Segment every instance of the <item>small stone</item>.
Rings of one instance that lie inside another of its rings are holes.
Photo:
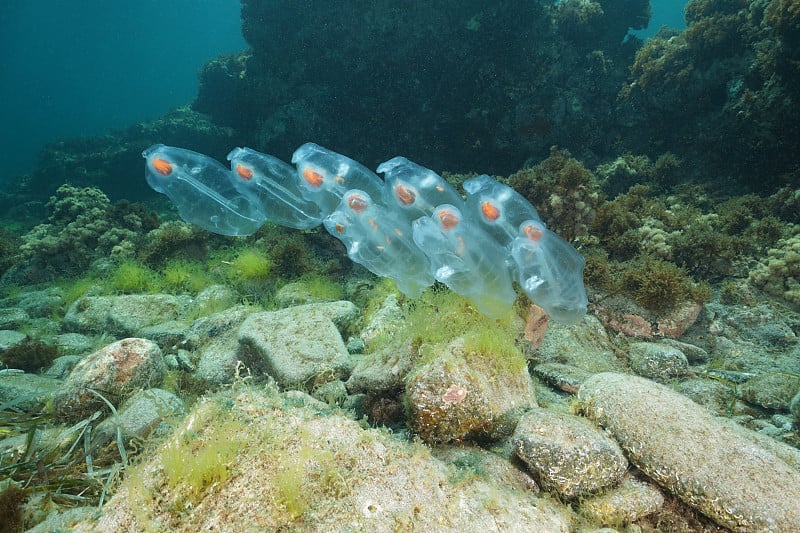
[[[161,424],[175,417],[182,417],[185,413],[185,407],[182,400],[170,392],[161,389],[153,388],[136,392],[122,404],[118,410],[118,418],[112,415],[108,417],[99,424],[93,433],[92,448],[97,449],[106,445],[116,438],[117,427],[121,428],[126,442],[131,437],[145,439],[158,429]]]
[[[638,342],[630,344],[628,359],[632,369],[638,374],[647,377],[664,380],[685,375],[688,371],[688,359],[679,349],[662,344],[647,342]]]
[[[627,477],[620,485],[601,495],[585,500],[580,504],[579,512],[593,521],[606,525],[612,525],[627,524],[657,511],[663,506],[664,498],[660,491],[652,485]]]
[[[533,409],[521,418],[512,438],[517,455],[525,462],[543,490],[554,491],[564,498],[571,499],[595,493],[620,481],[627,468],[628,463],[622,451],[615,441],[607,436],[586,419],[564,413],[552,412],[545,409]]]
[[[754,377],[745,382],[739,389],[740,397],[748,402],[768,409],[787,410],[793,397],[800,389],[800,376],[786,373],[772,373]]]
[[[549,384],[569,393],[576,393],[581,385],[592,373],[583,370],[574,366],[557,363],[545,363],[534,366],[533,374]]]
[[[34,412],[42,408],[49,396],[60,388],[62,384],[61,380],[34,374],[27,374],[20,372],[1,372],[0,377],[0,404],[6,409],[12,408],[27,412]]]
[[[122,401],[136,390],[160,385],[164,378],[166,369],[160,349],[155,343],[149,340],[137,338],[128,338],[113,343],[86,357],[77,364],[53,399],[54,410],[59,418],[67,422],[81,420],[97,409],[105,408],[105,402],[90,390],[94,390],[101,394],[114,405],[119,405]]]
[[[350,358],[338,329],[330,317],[337,311],[318,306],[326,306],[330,304],[312,304],[304,306],[298,306],[272,312],[252,313],[239,328],[239,341],[243,357],[260,359],[268,373],[284,388],[304,389],[321,379],[325,381],[345,377],[351,370]]]
[[[20,327],[26,323],[30,318],[26,312],[22,309],[14,307],[15,308],[6,308],[0,309],[0,330],[7,330]]]
[[[361,355],[357,360],[347,383],[348,390],[352,392],[379,393],[401,389],[406,376],[413,366],[411,350],[409,345],[394,342],[389,345],[371,353]]]

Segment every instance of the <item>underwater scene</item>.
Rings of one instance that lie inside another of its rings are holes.
[[[343,0],[209,0],[163,4],[143,3],[130,13],[97,10],[84,22],[71,6],[38,7],[43,30],[95,28],[105,37],[87,48],[103,75],[85,77],[101,90],[92,98],[30,82],[21,55],[6,65],[20,74],[0,90],[5,124],[0,196],[0,532],[237,531],[689,533],[800,532],[800,0],[525,0],[406,2]],[[101,94],[129,101],[103,123],[92,118],[107,102]],[[188,89],[174,77],[195,60],[200,70]],[[49,91],[60,92],[71,113],[54,112]],[[133,42],[146,62],[114,47]],[[6,32],[4,50],[26,50]],[[11,15],[33,9],[12,1]],[[115,77],[123,70],[141,86]]]

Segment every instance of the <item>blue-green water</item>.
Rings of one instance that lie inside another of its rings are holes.
[[[235,0],[145,0],[130,2],[47,0],[42,1],[8,0],[0,12],[0,182],[31,171],[38,151],[46,143],[61,138],[101,134],[109,128],[121,128],[138,121],[158,116],[172,107],[190,103],[197,91],[197,72],[205,61],[221,53],[238,51],[246,47],[240,32],[239,2]]]

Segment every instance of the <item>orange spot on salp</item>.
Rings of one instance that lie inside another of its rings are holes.
[[[375,218],[369,217],[368,219],[368,223],[369,223],[372,230],[377,232],[379,229],[378,225],[377,224],[374,219]]]
[[[358,194],[352,194],[347,197],[347,204],[349,208],[358,214],[362,213],[368,206],[367,200],[362,195]]]
[[[395,195],[399,202],[404,205],[410,205],[414,203],[416,199],[416,193],[413,189],[402,184],[397,184],[395,187]]]
[[[154,158],[151,163],[154,170],[163,176],[167,176],[173,171],[173,167],[172,163],[165,159],[159,158]]]
[[[487,221],[492,222],[496,221],[500,216],[500,211],[495,205],[488,201],[481,202],[481,211],[484,217]]]
[[[457,240],[459,244],[456,250],[456,255],[460,257],[461,256],[462,256],[465,250],[466,246],[466,245],[462,236],[457,236]]]
[[[344,225],[341,223],[336,223],[335,226],[335,231],[339,234],[340,234],[344,233],[345,229]]]
[[[444,230],[449,230],[456,226],[460,221],[459,216],[454,212],[446,209],[438,212],[438,216],[441,225]]]
[[[324,183],[324,179],[323,175],[319,173],[308,167],[306,167],[302,173],[303,177],[309,185],[316,188],[320,187]]]
[[[543,234],[542,228],[539,227],[533,224],[529,224],[524,226],[522,230],[526,237],[532,241],[537,242],[542,238]]]
[[[340,183],[340,185],[345,183],[345,179],[343,177],[339,176],[335,176],[334,179],[339,185]]]
[[[243,180],[247,181],[251,180],[254,174],[253,169],[249,167],[242,164],[236,164],[236,172]]]
[[[398,228],[394,228],[394,233],[399,237],[403,237],[404,233],[399,229]]]

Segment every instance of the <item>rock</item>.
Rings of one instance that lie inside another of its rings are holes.
[[[0,309],[0,330],[6,330],[20,327],[26,323],[30,318],[25,311],[16,307],[11,308],[4,308]]]
[[[331,406],[343,406],[348,396],[348,392],[344,382],[340,380],[333,380],[324,383],[317,387],[312,392],[312,397],[313,397]]]
[[[51,365],[43,374],[45,376],[62,380],[67,378],[70,373],[82,358],[77,355],[66,355],[54,359]]]
[[[12,330],[0,330],[0,360],[2,360],[2,354],[9,349],[20,344],[27,339],[27,335],[18,331]]]
[[[511,434],[521,414],[535,404],[531,383],[524,360],[503,360],[490,354],[465,353],[462,338],[452,342],[431,360],[414,370],[406,379],[406,402],[409,426],[426,442],[439,443],[474,439],[495,440]]]
[[[59,418],[65,421],[76,421],[86,417],[94,410],[105,408],[105,402],[88,389],[95,390],[116,406],[138,389],[156,387],[162,383],[166,369],[159,347],[153,341],[137,338],[128,338],[113,343],[89,355],[77,364],[64,383],[63,387],[53,395],[54,411]]]
[[[547,383],[565,392],[576,393],[580,386],[591,374],[585,370],[569,365],[557,363],[543,363],[533,367],[533,374]]]
[[[124,443],[132,437],[145,440],[163,424],[169,428],[167,421],[185,415],[185,407],[182,400],[170,392],[161,389],[153,388],[135,392],[131,397],[124,401],[118,410],[118,417],[110,415],[97,426],[93,433],[92,448],[97,449],[103,447],[116,439],[117,427],[122,429]]]
[[[753,438],[745,437],[746,430],[732,428],[733,424],[717,420],[705,409],[666,387],[643,378],[615,373],[601,373],[591,377],[581,387],[578,396],[586,413],[609,431],[626,452],[629,460],[650,478],[688,504],[722,525],[736,531],[797,531],[800,521],[800,472],[773,453],[755,444]]]
[[[701,364],[709,362],[710,357],[707,351],[693,344],[679,341],[670,338],[660,339],[660,344],[670,346],[677,349],[683,353],[690,364]]]
[[[60,380],[49,377],[19,372],[7,372],[0,372],[0,406],[4,406],[2,410],[13,408],[28,412],[34,412],[42,408],[49,397],[54,391],[58,390],[62,383]]]
[[[66,333],[55,336],[54,343],[58,348],[60,353],[67,355],[83,355],[91,352],[97,343],[93,338],[79,333]]]
[[[392,293],[386,297],[379,308],[373,313],[369,322],[360,335],[363,340],[368,343],[371,340],[383,335],[392,335],[404,326],[404,316],[401,308],[398,302],[396,294]]]
[[[664,498],[660,491],[652,485],[628,477],[617,487],[613,488],[601,495],[581,501],[578,512],[592,521],[604,525],[617,525],[630,523],[659,510],[664,505]]]
[[[26,291],[19,299],[16,305],[27,313],[31,317],[50,317],[60,312],[64,303],[60,288],[56,287],[50,287],[46,289],[35,291]]]
[[[192,314],[199,315],[206,315],[210,312],[219,312],[224,309],[234,307],[239,299],[234,290],[224,285],[211,285],[202,290],[195,298],[193,304]]]
[[[566,499],[573,499],[595,493],[606,487],[619,483],[627,469],[628,463],[622,451],[615,441],[607,436],[585,419],[564,413],[552,412],[545,409],[533,409],[520,419],[512,439],[517,456],[524,461],[543,490],[554,491]]]
[[[116,336],[127,336],[136,334],[142,328],[182,317],[192,302],[188,296],[177,296],[162,294],[149,294],[147,295],[89,296],[80,298],[70,306],[63,321],[63,327],[74,332],[87,333],[109,333]]]
[[[665,314],[659,316],[652,321],[641,315],[615,310],[613,306],[595,305],[595,313],[605,326],[612,330],[634,338],[651,339],[658,337],[679,338],[698,318],[704,306],[694,302],[687,301],[677,305]]]
[[[250,313],[250,309],[244,306],[236,306],[194,321],[185,336],[184,346],[196,350],[197,354],[196,377],[215,385],[231,383],[235,380],[238,372],[243,370],[239,362],[242,357],[239,353],[238,328]],[[182,369],[192,372],[195,367],[185,350],[177,350],[176,362]],[[263,368],[263,364],[258,357],[241,362],[244,366],[257,370]]]
[[[430,454],[429,448],[393,437],[389,431],[367,428],[296,391],[290,398],[259,386],[224,391],[197,404],[174,438],[169,438],[152,457],[130,472],[110,501],[101,509],[99,518],[76,525],[75,531],[102,532],[174,531],[180,533],[223,529],[229,531],[273,531],[301,529],[311,531],[394,531],[399,528],[417,531],[530,531],[540,533],[567,533],[571,530],[568,511],[553,501],[524,490],[516,490],[488,475],[454,478],[452,468]],[[195,452],[181,456],[188,472],[211,450],[223,451],[233,446],[234,453],[219,477],[212,477],[200,486],[188,485],[197,475],[169,476],[163,458],[173,450],[191,449]]]
[[[700,377],[689,377],[671,385],[676,391],[718,415],[725,415],[731,413],[736,397],[734,384],[724,382],[717,379],[711,379]]]
[[[177,346],[182,346],[185,340],[186,333],[190,326],[188,322],[184,320],[171,320],[144,327],[139,329],[137,333],[140,337],[149,339],[157,343],[162,350],[174,350]]]
[[[618,361],[612,344],[600,322],[592,316],[586,316],[582,322],[569,326],[553,322],[549,324],[547,333],[538,349],[533,352],[531,359],[536,363],[561,363],[570,365],[591,373],[615,370],[622,370],[622,365]]]
[[[239,341],[243,357],[262,360],[266,372],[285,388],[303,389],[314,385],[315,380],[327,381],[347,377],[351,368],[351,361],[339,331],[332,320],[337,311],[328,304],[311,304],[270,312],[250,314],[239,329]]]
[[[790,412],[794,417],[795,423],[794,421],[795,427],[800,428],[800,391],[794,396],[790,402],[789,407]]]
[[[768,409],[781,410],[788,410],[792,398],[800,389],[800,376],[786,373],[773,373],[754,377],[739,387],[739,397],[748,402]]]
[[[364,354],[357,358],[351,374],[346,383],[349,392],[380,393],[399,390],[402,388],[406,376],[413,366],[411,347],[405,343],[393,342],[388,346],[384,347],[375,352]]]
[[[314,289],[309,286],[309,284],[303,281],[296,281],[288,283],[279,289],[275,295],[275,300],[280,307],[286,307],[334,300],[337,298],[332,298],[321,296],[315,293]]]
[[[249,308],[245,306],[236,306],[213,314],[196,319],[191,325],[186,333],[184,343],[185,347],[191,349],[199,348],[210,341],[219,337],[230,331],[234,331],[238,333],[238,328],[251,312]]]
[[[656,379],[664,380],[685,375],[688,371],[688,361],[685,355],[676,348],[659,343],[645,342],[637,342],[631,344],[629,348],[628,359],[632,369],[639,375]]]
[[[232,330],[214,338],[199,349],[199,357],[195,377],[206,381],[212,385],[219,385],[231,383],[240,375],[247,375],[247,371],[259,373],[263,370],[263,362],[254,354],[250,357],[241,358],[239,351],[238,330]]]

